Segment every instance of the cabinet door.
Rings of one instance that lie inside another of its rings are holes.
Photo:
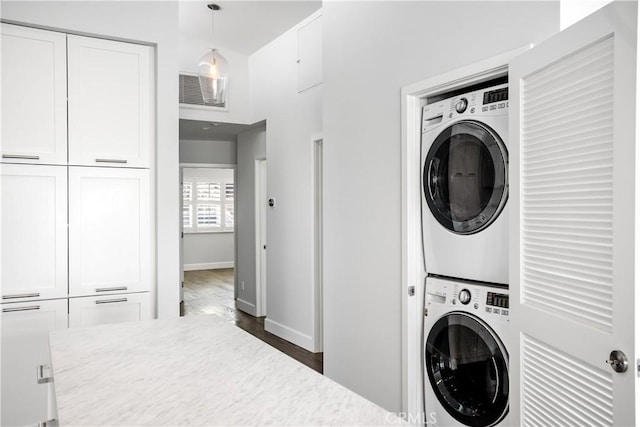
[[[510,63],[510,199],[512,215],[510,233],[510,330],[511,413],[513,425],[637,425],[638,382],[636,362],[640,356],[638,337],[638,220],[638,86],[637,61],[638,2],[614,2],[530,50]],[[618,350],[627,356],[628,366],[613,358]]]
[[[147,46],[69,35],[68,39],[69,95],[69,163],[75,165],[109,165],[139,167],[148,167],[150,159],[150,139],[152,135],[152,83],[151,48]]]
[[[87,327],[110,323],[116,323],[132,321],[146,320],[150,319],[150,308],[149,293],[141,293],[114,295],[98,297],[89,297],[71,298],[69,302],[69,327]]]
[[[6,24],[2,23],[1,83],[2,91],[1,138],[2,139],[2,162],[66,164],[67,160],[66,47],[66,34]]]
[[[2,298],[3,302],[28,298],[54,298],[66,296],[68,279],[67,264],[67,168],[63,166],[25,165],[4,164],[2,168],[1,197],[1,224]]]
[[[322,59],[322,18],[318,17],[303,27],[299,29],[297,34],[298,48],[298,64],[297,68],[298,74],[298,93],[322,83],[323,78],[322,73],[323,66]]]
[[[1,325],[1,372],[2,376],[1,387],[1,425],[35,425],[42,421],[49,419],[48,396],[50,392],[50,384],[37,384],[37,366],[42,365],[51,366],[48,335],[50,331],[67,328],[67,299],[62,300],[38,301],[2,304]]]
[[[92,295],[117,292],[146,291],[150,289],[150,246],[149,171],[140,169],[69,167],[69,295]]]

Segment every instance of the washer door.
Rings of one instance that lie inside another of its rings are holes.
[[[439,319],[434,325],[428,335],[425,348],[425,367],[430,383],[437,398],[446,411],[459,422],[469,426],[490,426],[500,421],[508,412],[509,377],[508,372],[508,355],[500,340],[482,320],[470,314],[459,312],[452,312]]]
[[[477,121],[460,121],[448,127],[440,133],[431,146],[426,158],[423,171],[423,189],[428,206],[438,222],[451,231],[460,234],[471,234],[477,232],[490,225],[502,211],[507,199],[507,154],[505,146],[497,134],[487,126]]]

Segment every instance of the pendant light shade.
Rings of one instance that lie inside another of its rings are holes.
[[[228,73],[228,64],[226,60],[214,46],[200,59],[198,67],[198,75],[203,101],[207,104],[219,106],[225,106],[228,89],[229,76]],[[214,38],[214,12],[220,10],[219,6],[215,4],[210,4],[206,6],[211,10],[212,24],[212,42]]]
[[[217,49],[211,48],[200,60],[198,70],[199,81],[203,99],[206,104],[222,105],[226,104],[227,87],[229,79],[228,72],[228,64],[225,58],[221,55]]]

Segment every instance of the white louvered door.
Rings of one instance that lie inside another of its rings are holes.
[[[636,290],[638,184],[636,144],[637,88],[637,2],[615,2],[541,44],[512,62],[510,67],[511,137],[510,145],[511,251],[510,269],[512,334],[509,338],[511,389],[511,414],[513,425],[636,425],[637,364],[638,352],[635,336],[639,319],[634,314],[638,298]],[[606,362],[612,349],[626,353],[630,365],[625,373],[617,373]]]

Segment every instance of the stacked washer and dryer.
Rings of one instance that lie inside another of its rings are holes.
[[[509,312],[508,279],[508,221],[507,208],[508,186],[508,88],[506,83],[458,94],[424,105],[422,113],[422,220],[423,246],[426,270],[423,360],[425,407],[425,421],[432,426],[491,426],[503,424],[508,411],[509,387],[508,352],[503,343]]]

